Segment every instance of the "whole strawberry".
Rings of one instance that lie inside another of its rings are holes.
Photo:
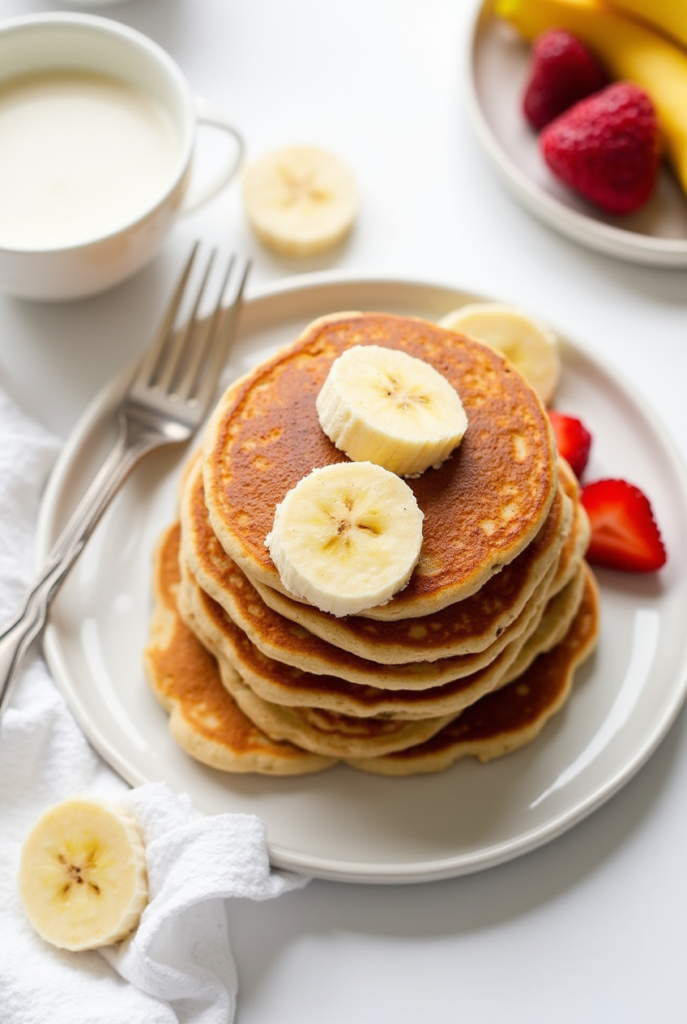
[[[575,103],[604,87],[608,81],[608,77],[596,58],[578,38],[563,29],[550,29],[538,36],[532,46],[530,67],[523,98],[523,113],[530,125],[538,131]]]
[[[616,82],[576,104],[553,121],[543,130],[539,138],[540,148],[547,165],[563,182],[607,212],[617,215],[629,214],[640,208],[649,199],[654,187],[659,167],[659,127],[653,103],[644,90],[631,82]]]

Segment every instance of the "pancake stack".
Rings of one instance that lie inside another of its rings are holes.
[[[371,313],[341,313],[314,321],[295,342],[233,384],[223,395],[206,430],[203,449],[191,458],[181,487],[179,520],[163,533],[155,558],[154,587],[156,602],[144,663],[151,687],[169,714],[175,740],[193,757],[222,770],[283,775],[319,771],[339,761],[375,774],[404,775],[441,770],[467,754],[486,762],[532,741],[569,695],[575,670],[593,649],[598,630],[598,597],[593,577],[584,560],[590,530],[573,473],[557,456],[546,411],[526,381],[500,354],[474,340],[418,319]],[[265,545],[278,503],[310,470],[347,460],[322,431],[314,404],[335,358],[358,344],[395,348],[428,362],[454,386],[468,416],[468,429],[460,445],[444,463],[407,480],[424,515],[422,553],[408,584],[386,604],[340,618],[287,591]]]

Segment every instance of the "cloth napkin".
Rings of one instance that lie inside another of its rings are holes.
[[[3,1024],[133,1024],[226,1024],[234,1019],[238,979],[229,941],[228,898],[267,899],[306,885],[308,878],[270,869],[264,824],[253,815],[231,814],[203,817],[195,811],[189,798],[158,782],[130,789],[91,748],[53,682],[37,648],[27,656],[0,728],[0,1014]],[[15,884],[21,846],[31,826],[46,807],[73,794],[88,794],[122,801],[138,819],[146,845],[151,899],[134,934],[119,944],[97,951],[74,953],[56,949],[39,938],[26,919]],[[25,416],[7,394],[0,379],[0,624],[10,620],[33,575],[33,539],[40,494],[59,447],[55,439]]]

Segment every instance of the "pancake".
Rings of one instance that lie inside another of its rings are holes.
[[[557,489],[556,454],[548,416],[533,390],[501,355],[476,341],[421,320],[380,313],[344,313],[315,320],[297,340],[227,389],[206,429],[203,462],[205,497],[212,527],[223,548],[254,582],[285,592],[264,541],[272,526],[274,507],[311,469],[346,460],[321,430],[314,402],[334,359],[352,345],[371,344],[398,348],[433,365],[458,391],[469,419],[468,430],[459,448],[439,467],[408,481],[425,516],[421,558],[406,588],[386,604],[362,613],[365,618],[391,620],[428,615],[477,592],[491,577],[525,550],[545,521]]]
[[[497,686],[518,655],[522,646],[538,624],[546,603],[546,592],[544,588],[527,633],[503,650],[491,664],[465,677],[425,689],[386,689],[353,683],[336,676],[308,673],[268,657],[257,648],[216,602],[197,586],[190,574],[185,576],[182,562],[182,582],[178,594],[179,612],[204,646],[213,653],[222,670],[226,664],[260,697],[270,703],[294,707],[323,709],[351,716],[414,720],[457,713]]]
[[[302,604],[250,579],[226,553],[212,530],[205,502],[203,480],[198,463],[191,466],[181,499],[182,557],[203,589],[217,601],[265,653],[308,671],[331,671],[331,645],[337,648],[336,671],[351,681],[370,683],[370,663],[389,665],[423,662],[484,652],[483,658],[466,665],[463,675],[486,664],[525,628],[526,618],[520,617],[554,560],[558,557],[572,526],[572,504],[562,490],[557,492],[546,521],[528,548],[475,594],[465,600],[417,620],[374,621],[358,616],[337,617]],[[398,682],[398,673],[377,671],[377,686],[412,685],[402,678],[411,674],[404,669]],[[436,685],[439,679],[427,672],[425,685]],[[284,627],[284,618],[297,624],[302,630]],[[356,657],[345,659],[340,651],[348,651]]]
[[[275,742],[253,724],[240,709],[221,681],[216,662],[179,617],[176,604],[176,592],[179,581],[178,556],[179,531],[176,525],[164,531],[156,552],[153,577],[155,608],[151,622],[149,640],[144,653],[144,666],[151,690],[170,715],[170,731],[181,748],[196,760],[219,770],[234,773],[257,773],[271,775],[294,775],[320,771],[334,764],[334,759],[313,754],[286,742]]]
[[[584,598],[586,582],[589,571],[587,564],[583,563],[571,581],[548,601],[538,625],[521,647],[517,656],[505,673],[500,685],[506,685],[523,673],[540,654],[548,651],[561,642],[567,633]]]
[[[275,740],[292,742],[313,753],[341,758],[383,756],[387,751],[393,752],[422,743],[448,724],[456,716],[450,715],[429,719],[407,720],[354,717],[316,708],[296,707],[274,704],[261,698],[231,671],[227,675],[224,667],[220,666],[222,682],[229,688],[237,704],[255,725]]]
[[[343,750],[354,756],[376,756],[422,742],[450,721],[455,713],[423,714],[401,718],[352,716],[314,706],[287,707],[269,703],[256,696],[248,687],[242,686],[238,667],[219,655],[211,633],[200,626],[192,603],[184,599],[185,590],[176,585],[176,606],[179,616],[197,637],[206,653],[211,653],[222,669],[228,666],[229,671],[222,672],[222,680],[244,712],[248,706],[250,719],[275,740],[289,740],[314,753],[337,757]],[[203,604],[212,602],[213,611],[222,618],[226,631],[235,630],[237,647],[242,644],[259,658],[264,658],[215,602],[196,586],[191,592],[198,596]],[[178,562],[178,523],[174,540],[167,543],[170,550],[176,542],[177,572],[183,574],[183,565]],[[274,671],[282,667],[274,661]]]
[[[231,615],[200,588],[182,558],[182,592],[186,605],[193,607],[196,618],[209,623],[207,631],[213,638],[213,650],[233,661],[244,660],[238,648],[245,649],[244,636],[263,657],[257,660],[254,654],[248,661],[265,665],[274,660],[303,674],[334,677],[352,683],[389,691],[410,690],[427,692],[491,666],[506,649],[525,640],[537,625],[555,573],[555,565],[540,584],[516,622],[504,632],[487,651],[445,658],[432,662],[415,662],[405,665],[381,665],[341,650],[316,637],[267,608],[248,584],[245,577],[245,603],[239,609],[240,615]],[[286,703],[311,703],[307,700],[290,701]]]
[[[539,656],[525,672],[507,686],[484,697],[426,743],[404,752],[373,759],[352,759],[348,762],[354,767],[372,773],[393,776],[404,776],[445,770],[459,758],[471,756],[485,762],[509,753],[531,742],[538,736],[548,720],[564,706],[570,695],[576,669],[591,655],[597,641],[599,620],[599,598],[592,572],[586,567],[583,599],[573,622],[564,639],[550,651]]]
[[[349,681],[389,689],[430,688],[472,673],[492,662],[502,650],[520,636],[529,626],[550,584],[550,571],[538,584],[523,610],[501,633],[487,649],[473,654],[460,654],[427,662],[413,662],[406,664],[381,664],[343,650],[313,634],[268,607],[244,574],[221,550],[222,586],[213,587],[209,596],[220,591],[222,596],[221,606],[239,628],[266,656],[307,672],[338,676]],[[182,541],[181,560],[198,582],[188,562],[198,564],[198,557],[186,558],[189,549],[198,556],[215,548],[206,518],[201,517],[207,529],[193,525],[193,512],[202,508],[199,501],[190,501],[188,488],[181,506],[187,510],[182,523]],[[396,633],[413,625],[408,619],[402,622],[381,624],[381,632]],[[449,618],[446,610],[431,617],[437,631],[442,619]],[[222,617],[209,610],[206,614],[214,619],[221,635]],[[207,533],[200,553],[197,538],[200,532]],[[191,522],[191,542],[186,544],[186,525]],[[388,653],[381,641],[378,645],[385,662]],[[206,582],[211,572],[205,567],[201,579]],[[229,630],[225,642],[231,645],[234,634]],[[467,602],[477,605],[477,594]],[[220,634],[218,642],[221,651],[224,640]],[[207,553],[202,565],[210,564]],[[553,549],[560,549],[560,539]],[[423,619],[422,630],[428,631]],[[196,493],[190,488],[191,498]]]
[[[417,659],[424,646],[429,650],[428,661],[462,658],[463,666],[486,664],[504,646],[518,637],[527,626],[529,609],[540,591],[545,579],[547,588],[561,589],[580,565],[588,539],[582,544],[570,536],[576,520],[571,501],[561,490],[541,531],[522,555],[485,584],[479,592],[436,613],[416,619],[385,622],[368,620],[355,616],[336,618],[292,600],[265,586],[255,585],[264,603],[287,618],[338,647],[360,653],[380,663],[399,664],[402,653],[412,653],[407,663]],[[555,581],[551,579],[550,569],[557,565]]]
[[[179,580],[178,556],[179,534],[176,525],[165,530],[156,552],[154,577],[156,602],[145,659],[146,669],[154,694],[171,713],[170,724],[175,739],[189,754],[204,763],[224,771],[288,775],[322,770],[336,763],[334,758],[310,753],[289,742],[275,741],[246,716],[220,679],[217,663],[181,620],[175,599]],[[568,697],[575,667],[592,651],[598,628],[598,599],[593,577],[586,567],[584,598],[574,622],[563,642],[533,663],[526,673],[509,685],[486,696],[443,727],[431,739],[403,751],[376,757],[348,757],[350,765],[365,771],[389,775],[407,775],[443,770],[460,757],[473,756],[485,761],[523,746],[537,736],[547,720],[563,705]],[[228,665],[225,674],[232,676],[234,689],[243,685]]]
[[[556,578],[552,586],[552,595],[565,587],[574,577],[587,551],[591,534],[591,527],[587,513],[580,499],[582,490],[572,469],[564,458],[559,458],[558,466],[559,476],[559,484],[566,495],[571,501],[573,506],[572,527],[561,550]]]

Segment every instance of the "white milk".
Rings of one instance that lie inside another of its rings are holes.
[[[55,248],[79,244],[122,228],[155,204],[169,185],[179,156],[180,138],[171,117],[156,100],[112,78],[84,72],[56,71],[18,77],[0,84],[0,247],[22,249]]]

